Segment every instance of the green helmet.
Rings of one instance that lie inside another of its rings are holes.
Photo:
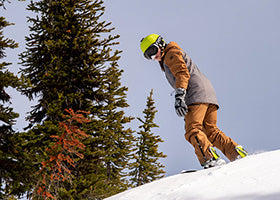
[[[150,34],[141,40],[140,47],[144,55],[147,59],[152,59],[152,56],[156,55],[157,51],[158,53],[158,48],[163,48],[165,46],[165,42],[161,36],[157,34]]]

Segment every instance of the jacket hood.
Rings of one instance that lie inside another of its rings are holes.
[[[176,42],[170,42],[163,51],[164,54],[166,54],[166,52],[170,51],[169,50],[174,48],[182,50]]]
[[[174,49],[178,49],[182,50],[176,42],[170,42],[165,48],[162,53],[162,59],[163,60],[159,61],[159,64],[163,72],[165,71],[164,66],[163,68],[163,63],[164,57],[169,50]]]

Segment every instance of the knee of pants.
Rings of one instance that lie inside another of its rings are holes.
[[[192,128],[186,129],[185,137],[187,141],[191,142],[190,143],[192,142],[190,141],[192,137],[198,134],[200,133],[198,132],[203,132],[202,129],[202,127],[194,127]]]
[[[211,125],[205,124],[204,125],[204,130],[205,134],[209,137],[214,133],[219,132],[219,131],[218,127],[214,124],[209,124]]]

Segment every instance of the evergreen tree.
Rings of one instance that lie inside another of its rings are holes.
[[[90,121],[83,115],[87,115],[87,113],[80,111],[75,112],[71,109],[68,110],[66,110],[67,114],[64,121],[60,123],[60,133],[61,134],[50,136],[56,140],[54,144],[49,148],[45,151],[48,151],[49,159],[43,162],[42,163],[42,167],[39,172],[39,173],[42,178],[36,185],[35,191],[36,191],[33,195],[33,199],[43,197],[43,199],[50,198],[57,199],[58,195],[58,191],[60,182],[65,180],[72,181],[72,174],[68,167],[69,166],[75,167],[75,163],[74,156],[81,158],[83,158],[83,154],[79,151],[84,150],[85,146],[81,140],[89,136],[76,125],[87,123]]]
[[[103,145],[104,159],[106,170],[107,181],[111,187],[107,189],[107,194],[110,195],[120,192],[125,189],[128,189],[125,181],[126,173],[124,173],[124,169],[126,169],[128,162],[130,158],[131,147],[135,139],[132,134],[134,132],[130,129],[124,130],[124,125],[132,120],[132,118],[124,116],[124,112],[118,108],[129,106],[127,105],[125,98],[125,92],[127,88],[121,86],[120,82],[120,78],[122,71],[117,70],[117,64],[116,62],[105,72],[106,76],[106,80],[104,81],[104,85],[107,91],[105,92],[106,96],[106,103],[104,108],[105,110],[100,117],[105,126],[105,132],[102,131]]]
[[[0,106],[1,115],[0,116],[0,120],[4,122],[9,125],[12,125],[15,121],[15,120],[18,116],[18,114],[14,113],[12,108],[6,107],[5,108],[4,103],[6,103],[10,101],[10,97],[7,93],[5,89],[9,87],[9,86],[15,88],[18,86],[19,81],[17,77],[12,73],[7,70],[7,66],[11,65],[11,63],[3,62],[1,63],[0,64],[0,80],[1,78],[0,85],[0,101],[1,99],[2,103]],[[13,49],[18,47],[18,45],[14,40],[10,39],[4,37],[2,29],[13,24],[6,21],[4,17],[0,16],[0,59],[2,59],[7,56],[6,55],[4,51],[7,47]]]
[[[150,95],[147,99],[146,109],[143,112],[144,116],[144,120],[137,118],[141,123],[139,127],[141,130],[137,132],[138,136],[137,138],[138,140],[136,146],[136,151],[134,155],[135,162],[132,163],[131,166],[132,171],[130,172],[132,184],[135,186],[139,186],[163,177],[165,172],[163,169],[164,167],[158,160],[167,156],[162,153],[158,151],[158,143],[163,142],[163,140],[159,137],[161,136],[157,136],[152,132],[152,128],[159,127],[154,122],[155,115],[157,111],[154,105],[154,101],[152,97],[153,93],[153,90],[151,90]]]
[[[134,140],[131,129],[124,130],[125,124],[131,121],[132,117],[125,117],[123,111],[119,108],[127,107],[125,91],[128,89],[120,85],[120,77],[123,72],[117,69],[117,64],[115,61],[104,73],[104,78],[103,83],[100,89],[102,90],[106,100],[102,104],[101,112],[96,113],[98,119],[91,122],[95,124],[89,126],[94,128],[94,132],[96,137],[92,140],[86,140],[87,152],[84,154],[86,159],[80,160],[84,164],[78,166],[77,170],[79,179],[78,177],[75,181],[79,187],[72,191],[71,191],[73,199],[102,199],[127,189],[128,185],[126,178],[127,174],[128,162],[130,158],[130,154],[133,140]],[[81,177],[82,171],[84,177]]]
[[[9,179],[11,178],[13,171],[11,170],[11,166],[14,166],[14,150],[12,142],[11,137],[14,132],[12,126],[18,116],[18,114],[12,111],[14,110],[7,105],[6,105],[10,100],[10,95],[6,92],[6,88],[10,86],[12,87],[16,87],[17,79],[13,74],[5,68],[12,63],[2,62],[0,65],[0,198],[3,199],[5,194],[10,190],[10,184]],[[4,50],[7,48],[16,48],[17,44],[13,40],[5,38],[3,35],[3,29],[11,24],[6,21],[4,17],[0,17],[0,59],[4,58],[5,54]]]
[[[20,81],[14,74],[10,72],[7,68],[11,63],[4,62],[0,62],[0,199],[4,199],[14,195],[20,196],[26,192],[24,191],[28,188],[26,185],[26,181],[28,178],[28,174],[26,174],[25,166],[23,163],[25,158],[20,149],[16,144],[18,134],[13,130],[13,126],[18,118],[19,114],[14,112],[12,107],[10,107],[10,101],[11,97],[6,90],[8,87],[12,88],[16,88],[20,85]],[[0,16],[0,59],[6,58],[5,49],[9,48],[13,49],[18,47],[18,44],[14,40],[3,37],[3,29],[8,26],[13,25],[13,24],[6,21],[5,18]],[[3,6],[4,1],[0,2],[0,7]]]
[[[76,111],[80,110],[90,112],[90,122],[80,127],[89,137],[83,142],[85,147],[83,160],[75,156],[76,167],[70,166],[74,178],[71,183],[67,181],[60,183],[57,189],[59,195],[58,199],[96,199],[106,197],[126,189],[126,182],[124,178],[131,152],[133,136],[131,130],[124,127],[133,118],[124,116],[122,109],[128,106],[125,99],[127,88],[120,85],[120,77],[122,72],[118,67],[117,62],[119,58],[120,51],[112,52],[111,46],[118,44],[115,40],[120,36],[108,35],[113,30],[108,23],[99,21],[105,10],[102,0],[42,0],[37,2],[31,2],[28,9],[38,14],[35,18],[29,18],[31,34],[27,38],[27,50],[20,55],[23,67],[21,71],[26,81],[25,86],[21,90],[24,95],[31,99],[37,98],[38,102],[30,112],[28,118],[30,122],[27,132],[22,133],[22,148],[26,150],[29,161],[38,170],[40,166],[48,157],[46,151],[54,142],[50,136],[58,134],[59,130],[59,122],[63,121],[64,110],[70,108]]]
[[[29,174],[31,174],[29,165],[25,163],[25,158],[24,154],[21,149],[17,144],[19,144],[18,139],[19,134],[14,131],[12,127],[15,123],[16,119],[19,115],[12,110],[14,109],[9,106],[11,97],[5,90],[9,87],[14,88],[18,88],[21,83],[17,77],[12,73],[7,70],[7,66],[11,65],[11,63],[3,62],[0,65],[0,125],[0,192],[0,199],[15,199],[15,196],[19,196],[23,195],[26,191],[30,189],[28,182],[30,182],[30,178]],[[6,21],[5,18],[0,16],[0,59],[7,57],[4,51],[7,47],[13,49],[18,47],[18,45],[14,40],[3,37],[3,28],[4,28],[13,24]],[[4,3],[6,2],[11,3],[8,1],[2,0],[0,2],[0,6],[5,10]]]

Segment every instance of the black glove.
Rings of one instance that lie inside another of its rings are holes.
[[[182,88],[178,88],[174,91],[176,92],[175,97],[175,108],[176,112],[179,117],[184,117],[187,113],[188,112],[187,105],[186,106],[185,101],[186,89]]]

